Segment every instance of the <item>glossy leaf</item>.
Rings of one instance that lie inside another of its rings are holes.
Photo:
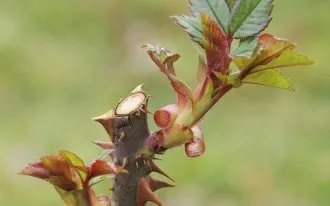
[[[229,56],[230,49],[227,41],[227,37],[219,26],[213,19],[208,16],[202,13],[201,17],[203,28],[204,43],[203,43],[206,54],[207,62],[207,70],[212,71],[219,71],[223,73],[224,74],[228,74]]]
[[[248,57],[252,56],[257,47],[258,41],[258,37],[253,36],[245,39],[240,40],[239,46],[232,52],[232,56],[243,56]]]
[[[88,174],[88,170],[85,166],[84,163],[78,156],[71,152],[66,150],[61,150],[59,153],[60,156],[73,167],[76,169],[82,179],[82,182],[86,181],[87,176]]]
[[[294,87],[293,85],[287,77],[286,77],[277,70],[264,70],[266,71],[261,71],[251,74],[244,79],[243,82],[244,83],[255,84],[273,87],[294,91]]]
[[[174,16],[175,20],[176,18],[176,23],[184,29],[192,39],[193,41],[197,43],[201,46],[203,46],[202,27],[199,17],[193,17],[195,16],[189,17],[191,16],[180,15],[182,16]]]
[[[233,10],[231,9],[235,6],[235,2],[236,4],[237,0],[226,0],[226,2],[228,6],[229,10]]]
[[[212,18],[218,24],[219,24],[224,32],[227,32],[228,25],[228,21],[230,14],[229,8],[226,1],[224,0],[191,0],[190,3],[190,9],[194,16],[199,17],[202,13],[206,14]]]
[[[290,66],[307,65],[313,64],[314,62],[308,58],[294,51],[295,45],[286,40],[277,38],[269,34],[264,34],[259,37],[259,53],[254,56],[250,58],[244,57],[236,57],[234,60],[235,63],[240,70],[243,70],[247,68],[251,69],[251,73],[259,71],[278,68]]]
[[[266,28],[271,19],[270,15],[273,7],[272,0],[238,0],[233,9],[229,22],[229,33],[236,38],[243,38],[253,36],[258,34]]]

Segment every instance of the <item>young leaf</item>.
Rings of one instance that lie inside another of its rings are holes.
[[[237,0],[226,0],[226,2],[229,8],[229,10],[233,10],[231,9],[235,6],[235,2],[236,4]]]
[[[294,91],[294,87],[293,85],[287,77],[286,77],[277,70],[263,70],[265,71],[261,71],[248,75],[243,81],[243,83],[255,84],[273,87]]]
[[[74,168],[76,169],[80,176],[83,182],[84,181],[85,181],[87,177],[88,173],[88,169],[85,166],[83,161],[78,156],[71,152],[66,150],[61,150],[60,152],[59,150],[59,155]]]
[[[228,21],[230,14],[229,8],[225,0],[191,0],[190,3],[190,9],[194,16],[199,17],[200,14],[203,13],[207,14],[209,16],[221,26],[222,29],[226,34],[228,26]]]
[[[286,40],[277,38],[269,34],[264,34],[259,37],[259,46],[260,50],[258,54],[251,58],[243,57],[236,57],[234,60],[235,63],[240,70],[243,70],[250,66],[251,73],[259,71],[277,68],[290,66],[307,65],[313,64],[314,62],[308,58],[294,51],[295,45],[291,43]]]
[[[258,34],[266,28],[271,19],[270,15],[273,7],[272,0],[238,0],[233,9],[229,22],[229,33],[236,38],[243,38],[253,36]]]
[[[64,202],[67,206],[88,206],[90,205],[84,193],[85,192],[81,190],[67,191],[63,190],[57,187],[55,187],[56,190],[61,197]]]
[[[203,46],[202,43],[203,43],[202,30],[202,25],[198,17],[191,17],[183,15],[179,16],[174,16],[175,20],[176,18],[176,23],[184,29],[192,39],[193,41],[197,43],[201,46]]]
[[[256,49],[258,42],[258,37],[254,36],[244,39],[241,39],[240,42],[239,46],[232,52],[232,56],[243,56],[248,57],[252,56],[252,55]]]
[[[204,43],[203,43],[206,54],[207,62],[207,70],[210,71],[218,71],[224,73],[222,74],[226,74],[228,73],[229,57],[230,48],[229,47],[226,35],[224,33],[216,22],[208,16],[204,14],[201,14],[201,18],[203,26],[203,29]]]
[[[178,94],[178,98],[179,108],[190,100],[193,105],[194,99],[194,97],[191,90],[188,85],[177,77],[175,73],[173,64],[178,60],[180,56],[178,54],[174,54],[172,53],[168,50],[159,46],[147,45],[146,44],[148,54],[154,62],[167,77],[169,80],[173,88],[176,92]]]

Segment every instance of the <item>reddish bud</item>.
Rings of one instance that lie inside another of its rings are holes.
[[[200,128],[199,126],[195,126],[191,129],[194,136],[191,142],[185,144],[185,151],[187,156],[190,157],[197,157],[202,155],[205,151],[205,144],[201,129]]]
[[[50,173],[44,166],[42,162],[38,162],[30,164],[28,166],[20,171],[19,174],[24,175],[26,175],[36,177],[42,179],[46,179],[50,177]]]
[[[176,118],[178,113],[178,109],[177,105],[173,104],[169,105],[168,105],[158,110],[154,113],[154,120],[158,127],[162,128],[166,128],[170,126]]]

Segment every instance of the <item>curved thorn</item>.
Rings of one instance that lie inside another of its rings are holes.
[[[151,170],[152,171],[160,174],[166,177],[174,182],[176,182],[162,170],[151,160],[150,160],[147,162],[149,167]]]
[[[149,186],[148,182],[146,178],[147,177],[142,177],[139,181],[137,189],[137,197],[136,195],[137,206],[145,206],[145,204],[149,201],[150,201],[158,205],[158,206],[162,206],[162,204],[159,199],[153,192]]]

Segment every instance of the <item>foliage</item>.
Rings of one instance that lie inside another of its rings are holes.
[[[175,147],[184,145],[186,155],[190,157],[197,157],[205,153],[206,146],[200,125],[200,121],[204,116],[227,92],[234,88],[238,88],[245,84],[255,84],[269,86],[283,89],[294,90],[293,84],[279,70],[284,67],[302,65],[309,65],[314,62],[308,58],[294,51],[295,46],[288,41],[263,32],[270,22],[273,5],[273,0],[190,0],[190,7],[192,16],[181,15],[175,17],[177,24],[184,28],[191,38],[195,42],[204,50],[204,54],[200,54],[197,74],[198,86],[193,90],[182,80],[176,74],[174,64],[180,58],[179,54],[173,53],[161,46],[145,45],[148,54],[154,63],[158,66],[160,71],[167,77],[177,95],[177,103],[163,107],[154,113],[154,120],[159,130],[151,133],[147,140],[142,144],[143,148],[136,153],[137,158],[148,158],[143,160],[149,164],[156,155],[162,155],[167,150]],[[21,174],[33,176],[48,181],[53,185],[67,205],[110,205],[110,200],[102,196],[96,196],[92,186],[99,181],[99,176],[129,173],[126,169],[128,159],[122,159],[122,166],[118,166],[118,160],[111,164],[103,160],[95,160],[86,166],[81,159],[71,152],[61,150],[58,156],[46,156],[22,170]],[[166,187],[171,185],[155,181],[146,176],[140,179],[137,186],[137,196],[145,198],[136,201],[139,206],[145,204],[148,200],[160,205],[160,201],[154,196],[152,186]],[[98,119],[105,128],[114,142],[113,132],[110,127],[115,119],[109,113]],[[114,145],[107,143],[97,142],[103,149],[111,150]],[[155,166],[149,167],[160,173],[165,174]],[[239,42],[237,48],[232,48],[234,40]],[[126,135],[122,133],[118,141],[122,141]]]

